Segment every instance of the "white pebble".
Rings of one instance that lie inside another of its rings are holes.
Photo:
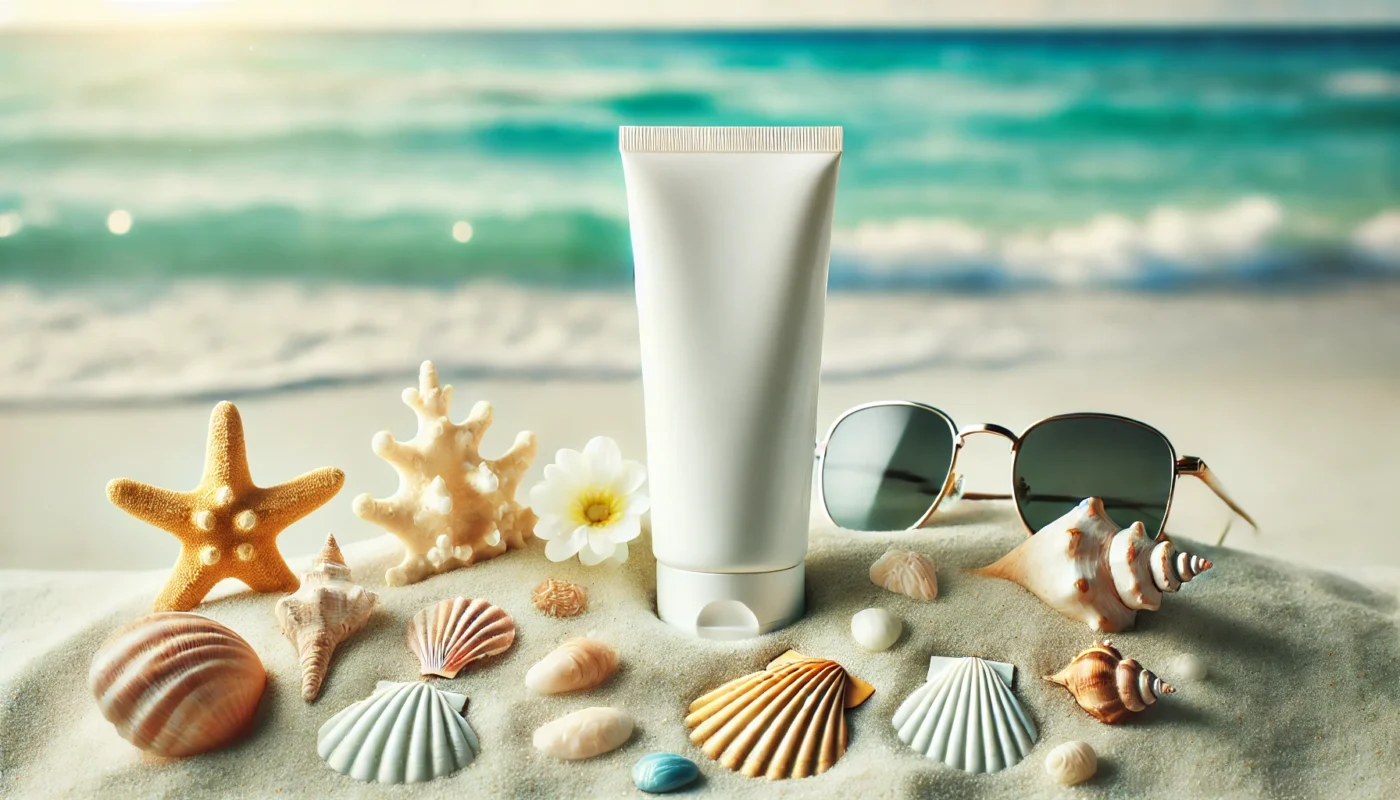
[[[851,618],[851,634],[855,641],[865,650],[874,652],[886,650],[896,642],[902,633],[902,622],[888,611],[878,608],[869,608],[859,612]]]
[[[1045,762],[1045,769],[1057,782],[1064,786],[1075,785],[1093,777],[1097,770],[1098,760],[1094,749],[1087,743],[1080,741],[1068,741],[1054,748],[1047,756]]]
[[[1184,653],[1177,656],[1172,663],[1172,676],[1182,681],[1201,681],[1207,677],[1208,671],[1205,662],[1193,654]]]

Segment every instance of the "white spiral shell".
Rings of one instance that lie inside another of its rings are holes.
[[[360,781],[388,784],[414,783],[432,780],[458,771],[471,763],[480,749],[478,737],[464,716],[466,696],[440,690],[424,682],[380,682],[372,695],[345,708],[322,725],[317,736],[318,755],[335,771]]]

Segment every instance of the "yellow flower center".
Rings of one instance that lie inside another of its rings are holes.
[[[625,511],[624,498],[610,490],[591,489],[580,493],[575,502],[574,510],[575,524],[593,527],[606,527],[618,521]]]

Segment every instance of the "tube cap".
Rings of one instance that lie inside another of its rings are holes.
[[[755,637],[784,627],[800,619],[805,611],[805,563],[779,571],[756,573],[709,573],[677,569],[657,562],[657,593],[658,615],[664,622],[700,638],[719,640],[735,640]]]

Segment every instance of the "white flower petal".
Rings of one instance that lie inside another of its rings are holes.
[[[615,548],[612,556],[608,559],[608,563],[619,565],[625,562],[629,555],[628,545],[624,543],[618,543]]]
[[[548,481],[533,488],[530,496],[532,508],[539,514],[554,514],[562,516],[567,514],[576,497],[575,491],[568,485],[555,481]]]
[[[637,538],[641,533],[640,516],[626,514],[609,528],[608,534],[611,541],[620,544]]]
[[[561,471],[577,478],[586,476],[585,460],[582,454],[577,451],[566,449],[562,449],[557,452],[554,466],[556,471]],[[549,466],[545,469],[548,473]]]
[[[621,478],[617,486],[618,490],[624,494],[631,494],[637,491],[645,483],[647,476],[645,467],[637,461],[623,461],[619,471]]]
[[[585,566],[595,566],[613,555],[616,546],[611,542],[601,537],[591,536],[588,546],[581,549],[578,554],[580,562]],[[600,552],[598,547],[606,547],[605,551]]]
[[[649,497],[646,493],[638,492],[627,498],[626,514],[631,515],[639,516],[650,509],[650,502]]]
[[[536,524],[534,531],[535,536],[546,541],[564,537],[572,531],[572,527],[560,516],[555,514],[541,514]]]
[[[615,542],[611,535],[611,528],[594,528],[589,531],[588,542],[588,549],[592,550],[594,554],[605,558],[611,555],[615,546]]]
[[[589,465],[593,482],[601,484],[613,483],[622,466],[622,458],[620,449],[614,440],[604,436],[597,436],[588,442],[583,452],[584,459]]]
[[[581,526],[566,537],[560,537],[548,542],[545,553],[548,559],[555,562],[564,561],[581,551],[588,539],[586,526]]]

